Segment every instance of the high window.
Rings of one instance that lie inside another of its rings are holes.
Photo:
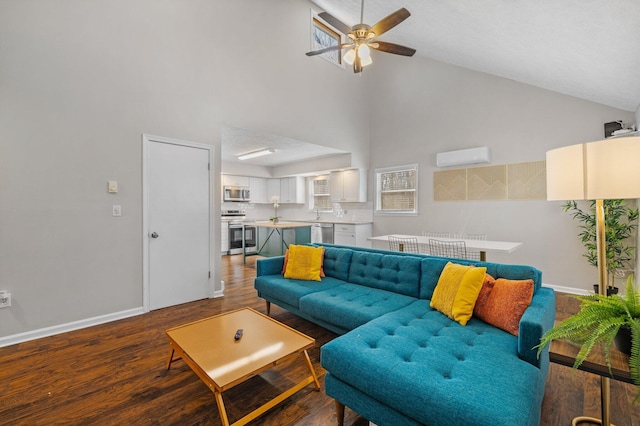
[[[376,184],[376,197],[375,214],[382,214],[415,215],[418,213],[417,187],[418,177],[418,164],[386,168],[380,168],[375,170]]]
[[[317,50],[341,44],[341,35],[323,22],[314,14],[312,14],[311,39],[312,40],[311,47],[312,50]],[[342,66],[342,57],[341,50],[337,49],[323,54],[322,57],[338,65]]]

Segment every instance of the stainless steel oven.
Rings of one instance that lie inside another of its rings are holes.
[[[256,226],[246,225],[239,222],[230,221],[229,226],[229,254],[243,254],[243,227],[244,229],[244,243],[245,253],[250,254],[256,252]]]

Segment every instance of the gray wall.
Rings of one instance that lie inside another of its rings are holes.
[[[287,0],[31,0],[1,0],[0,9],[0,289],[12,292],[13,307],[0,310],[0,338],[141,307],[142,303],[142,133],[214,145],[219,170],[221,124],[274,134],[351,151],[351,164],[373,168],[419,161],[421,216],[402,221],[376,216],[374,233],[407,232],[428,228],[487,233],[493,238],[524,241],[524,247],[516,253],[492,260],[534,264],[544,271],[545,282],[585,288],[594,279],[581,255],[575,225],[555,202],[432,203],[431,179],[437,152],[477,145],[491,146],[495,164],[543,159],[548,148],[601,138],[603,122],[634,117],[628,113],[425,59],[377,55],[375,65],[360,78],[321,59],[304,56],[309,47],[309,2]],[[116,195],[106,194],[106,180],[119,180],[120,192]],[[122,204],[123,217],[111,218],[111,204]],[[214,255],[214,282],[220,282],[220,260]],[[219,210],[219,197],[213,197],[213,211]]]
[[[0,289],[12,292],[13,307],[0,310],[0,338],[44,328],[142,307],[142,133],[215,145],[216,169],[219,173],[221,123],[351,150],[360,162],[368,162],[368,118],[362,106],[365,93],[348,73],[322,59],[304,56],[310,45],[309,28],[310,4],[305,1],[145,0],[1,0],[0,11]],[[107,180],[118,180],[121,189],[117,195],[106,194]],[[214,282],[220,282],[220,257],[214,256]],[[123,217],[111,217],[111,204],[122,204]],[[215,215],[214,237],[219,251],[219,217]],[[213,212],[219,211],[219,197],[213,197]],[[213,183],[217,189],[221,185],[217,176]]]
[[[405,59],[379,55],[372,71],[371,90],[380,101],[371,102],[371,169],[419,162],[419,216],[400,219],[388,216],[375,216],[373,232],[375,236],[393,233],[420,233],[422,229],[488,234],[489,239],[524,242],[523,247],[510,254],[490,255],[489,260],[508,263],[532,264],[543,271],[543,282],[553,285],[587,289],[597,281],[597,272],[581,255],[584,250],[578,239],[576,223],[561,208],[561,202],[533,201],[433,202],[433,172],[438,169],[435,164],[435,153],[478,146],[490,146],[493,164],[502,164],[544,160],[546,151],[554,148],[603,138],[603,123],[615,120],[633,120],[634,114],[504,79],[422,58]]]

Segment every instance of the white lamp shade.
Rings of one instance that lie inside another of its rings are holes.
[[[640,198],[640,137],[624,137],[570,146],[548,151],[546,155],[547,181],[547,200],[584,200],[607,199],[627,199]]]
[[[364,44],[361,44],[358,49],[358,56],[363,60],[364,60],[370,57],[371,51],[368,45]]]
[[[344,54],[343,59],[347,64],[352,65],[353,65],[353,61],[354,63],[356,53],[354,48],[353,48],[349,50]]]

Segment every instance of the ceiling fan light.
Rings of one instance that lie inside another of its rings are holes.
[[[358,48],[358,55],[363,61],[370,57],[371,51],[368,45],[364,44],[361,44]]]
[[[355,54],[356,56],[355,49],[350,49],[344,54],[343,59],[347,64],[352,65],[355,59]]]
[[[373,61],[371,56],[367,56],[369,57],[363,58],[361,60],[361,65],[362,67],[370,65]]]

